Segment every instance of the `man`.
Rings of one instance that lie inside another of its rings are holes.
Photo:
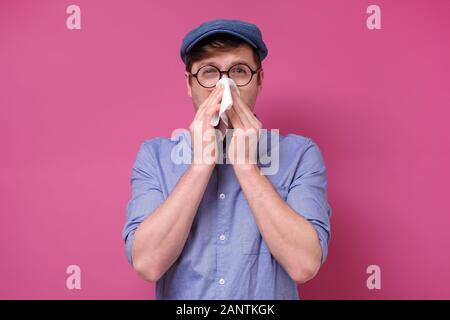
[[[260,154],[258,162],[252,161],[262,140],[274,135],[261,133],[262,125],[253,110],[265,76],[261,62],[268,54],[260,31],[256,25],[236,20],[213,20],[204,23],[186,35],[181,46],[181,57],[186,66],[187,91],[193,102],[196,114],[187,134],[182,134],[176,139],[156,138],[145,141],[141,146],[134,165],[131,180],[132,196],[127,206],[127,218],[123,233],[128,258],[133,267],[145,280],[156,281],[156,299],[298,299],[297,283],[304,283],[314,277],[327,257],[330,229],[329,217],[331,213],[326,194],[326,169],[318,146],[309,138],[293,134],[285,136],[277,135],[269,150]],[[229,129],[222,119],[216,129],[212,126],[211,119],[219,110],[224,88],[215,86],[221,77],[228,77],[236,83],[240,94],[231,86],[233,106],[226,113]],[[269,175],[260,174],[263,166],[259,161],[270,152],[279,154],[276,172]],[[174,161],[174,149],[183,144],[188,145],[193,160],[187,164]],[[242,132],[257,132],[257,143],[242,143]],[[208,149],[214,161],[195,151]],[[220,162],[220,147],[224,148],[224,157],[232,161]],[[200,139],[211,132],[215,132],[212,139]],[[237,161],[239,153],[245,161]]]

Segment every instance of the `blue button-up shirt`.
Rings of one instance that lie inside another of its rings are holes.
[[[232,168],[225,160],[223,164],[216,164],[194,219],[187,241],[179,257],[156,284],[156,299],[299,299],[296,284],[280,264],[273,257],[260,233],[254,217]],[[266,175],[278,193],[294,211],[308,220],[316,230],[322,250],[322,264],[327,257],[330,234],[330,221],[331,209],[327,201],[326,188],[327,184],[325,167],[322,155],[316,143],[311,139],[303,136],[292,134],[285,136],[275,133],[278,141],[276,151],[270,142],[274,135],[270,130],[260,136],[260,141],[269,141],[266,156],[271,152],[279,152],[278,168],[277,172]],[[142,143],[132,170],[131,181],[131,196],[126,209],[126,220],[123,233],[128,260],[132,264],[131,250],[135,232],[141,222],[159,206],[169,195],[180,178],[189,167],[189,163],[177,163],[173,159],[173,150],[183,145],[191,148],[191,137],[187,129],[175,138],[153,138]],[[266,166],[258,161],[258,166],[262,167]]]

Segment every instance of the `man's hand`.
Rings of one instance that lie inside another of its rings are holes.
[[[231,161],[234,169],[252,169],[256,166],[258,142],[262,128],[262,124],[255,116],[251,110],[240,97],[236,92],[235,89],[232,89],[233,107],[225,112],[226,113],[234,129],[230,144],[228,148],[228,156]]]
[[[220,103],[224,89],[219,87],[214,89],[205,101],[200,105],[192,122],[189,127],[191,134],[193,150],[193,156],[192,163],[195,167],[213,169],[219,154],[218,151],[217,139],[214,127],[211,124],[211,120],[214,114],[218,112],[220,108]]]

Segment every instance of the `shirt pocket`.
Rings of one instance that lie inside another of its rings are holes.
[[[270,252],[265,242],[262,237],[255,219],[253,214],[250,209],[248,212],[245,212],[240,228],[241,232],[240,237],[241,250],[243,254],[247,255],[270,254]],[[279,187],[274,187],[283,200],[286,201],[288,191],[287,187],[281,186],[277,186]]]

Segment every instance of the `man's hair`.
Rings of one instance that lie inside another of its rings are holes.
[[[247,42],[235,36],[228,34],[223,34],[219,33],[205,38],[198,43],[187,53],[186,58],[186,71],[191,72],[192,65],[196,62],[205,58],[209,57],[213,51],[229,51],[238,47],[244,44],[248,44]],[[252,49],[254,58],[258,69],[261,67],[261,60],[258,53],[255,48],[249,45]],[[258,76],[259,79],[259,73]]]

